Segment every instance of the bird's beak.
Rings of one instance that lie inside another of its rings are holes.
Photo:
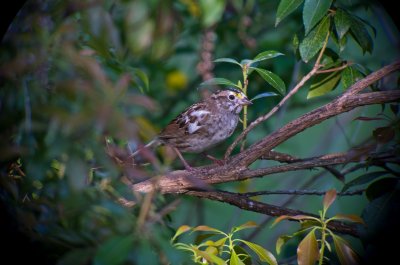
[[[249,105],[254,104],[246,97],[242,97],[244,98],[240,99],[240,104],[243,105]]]

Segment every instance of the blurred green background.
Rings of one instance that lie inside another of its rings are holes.
[[[263,62],[263,67],[279,75],[290,90],[313,66],[300,62],[294,53],[293,35],[303,31],[300,9],[275,27],[275,15],[279,1],[235,0],[191,0],[163,1],[159,0],[49,1],[26,1],[4,37],[0,49],[1,75],[0,105],[1,147],[1,205],[4,210],[4,233],[16,241],[9,241],[7,250],[23,248],[32,250],[26,256],[14,257],[15,261],[40,260],[42,264],[182,264],[191,264],[189,255],[172,248],[169,243],[175,229],[183,224],[194,225],[204,224],[227,231],[232,227],[251,220],[264,225],[253,235],[249,232],[241,234],[275,253],[275,243],[278,236],[297,229],[298,225],[287,221],[270,230],[267,216],[243,211],[229,205],[180,195],[133,194],[121,178],[130,169],[128,179],[132,182],[183,167],[166,148],[158,148],[155,156],[149,155],[161,165],[158,173],[148,166],[133,171],[131,166],[116,160],[126,157],[126,146],[135,148],[150,141],[166,124],[189,105],[201,99],[207,89],[199,89],[199,83],[213,77],[223,77],[236,82],[242,78],[240,70],[229,64],[214,64],[213,59],[228,57],[240,60],[250,58],[265,50],[276,50],[286,55]],[[381,105],[358,109],[331,119],[300,134],[280,145],[275,150],[304,158],[323,154],[346,151],[370,138],[374,128],[386,125],[386,121],[360,122],[353,119],[359,116],[375,116],[382,111]],[[365,54],[351,38],[340,54],[341,58],[360,64],[373,71],[399,58],[399,32],[383,7],[374,1],[354,1],[345,8],[367,21],[376,29],[373,52]],[[230,183],[217,186],[226,190],[242,191],[312,189],[318,190],[341,189],[343,184],[323,169],[315,169],[273,175],[241,183]],[[329,102],[344,90],[340,86],[329,94],[307,100],[308,84],[281,110],[248,135],[248,144],[253,143],[308,111]],[[269,203],[315,213],[321,208],[321,196],[270,195],[256,198]],[[333,207],[332,212],[361,214],[368,201],[364,196],[340,197]],[[282,97],[257,99],[249,110],[249,121],[267,112],[277,104]],[[250,98],[260,93],[274,90],[260,78],[251,76],[248,93]],[[227,147],[240,132],[239,125],[235,135],[210,152],[217,157],[222,157]],[[283,260],[295,255],[295,241],[278,258]],[[203,165],[211,162],[199,160],[197,156],[188,154],[186,158],[192,165]],[[136,205],[130,207],[122,205],[115,200],[122,197]],[[275,163],[268,161],[258,161],[253,167],[266,167]],[[384,84],[390,87],[397,86],[395,80]],[[346,182],[365,171],[349,175]],[[362,252],[359,240],[354,240],[357,249]]]

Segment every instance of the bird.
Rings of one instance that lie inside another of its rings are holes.
[[[237,89],[229,88],[231,89],[219,90],[215,92],[201,101],[190,106],[182,112],[165,127],[154,139],[143,147],[148,149],[150,146],[165,145],[172,147],[180,159],[187,170],[194,170],[183,157],[181,152],[192,153],[202,153],[220,143],[232,135],[239,121],[239,115],[244,106],[252,104],[243,92]],[[138,149],[133,155],[135,155],[142,149]]]

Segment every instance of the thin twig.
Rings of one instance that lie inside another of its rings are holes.
[[[235,140],[228,148],[224,156],[224,159],[227,159],[230,155],[239,142],[243,140],[252,129],[261,123],[269,118],[281,108],[285,102],[298,92],[298,91],[311,77],[315,75],[322,66],[320,63],[323,54],[326,48],[329,36],[329,32],[328,31],[324,44],[312,69],[308,74],[304,76],[296,86],[267,114],[258,118],[249,125]]]
[[[273,205],[253,200],[239,194],[229,192],[213,191],[209,192],[199,191],[188,191],[186,194],[188,195],[224,202],[235,206],[241,209],[249,211],[256,212],[268,215],[278,217],[276,216],[289,215],[289,216],[300,215],[317,216],[313,214],[304,212],[299,210],[295,210],[283,207]],[[356,226],[336,221],[329,222],[328,228],[336,232],[348,234],[356,237],[360,237],[359,236]]]
[[[329,73],[343,70],[344,69],[353,64],[352,62],[348,62],[344,64],[344,65],[337,67],[324,70],[318,70],[316,73],[316,74]]]
[[[306,190],[279,190],[275,191],[263,191],[253,192],[241,193],[240,195],[247,197],[252,197],[264,195],[277,195],[275,194],[284,195],[325,195],[327,191]],[[338,196],[347,196],[362,195],[365,190],[363,189],[359,189],[361,190],[358,190],[342,192],[337,193]]]

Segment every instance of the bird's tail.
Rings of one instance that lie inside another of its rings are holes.
[[[156,138],[155,138],[144,146],[143,147],[139,147],[136,151],[131,154],[131,157],[135,157],[137,155],[142,151],[149,148],[154,146],[155,147],[161,144],[159,140]]]

